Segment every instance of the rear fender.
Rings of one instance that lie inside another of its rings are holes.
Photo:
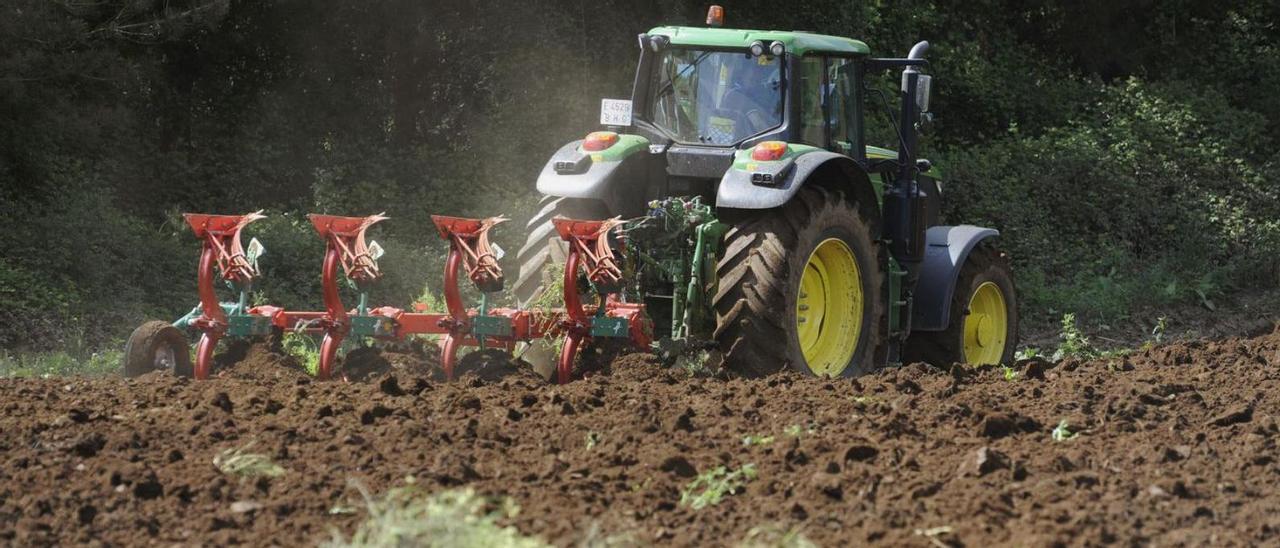
[[[609,205],[611,210],[617,211],[616,205],[624,205],[629,198],[628,189],[640,185],[626,184],[629,172],[639,167],[639,160],[647,156],[649,141],[642,137],[631,135],[621,135],[618,142],[608,149],[598,152],[586,152],[581,150],[581,140],[568,143],[559,149],[545,165],[537,180],[537,189],[542,195],[600,200]]]
[[[920,277],[915,289],[912,310],[912,322],[911,327],[913,331],[943,331],[949,327],[950,308],[960,272],[971,251],[982,241],[999,235],[998,230],[970,225],[954,226],[935,226],[928,229],[926,236],[927,245],[926,254],[921,266]]]
[[[755,162],[750,159],[751,149],[739,151],[732,168],[723,176],[717,191],[716,206],[722,208],[749,209],[768,209],[782,206],[795,196],[802,186],[820,177],[825,180],[831,176],[842,180],[835,185],[845,184],[849,186],[853,196],[863,208],[873,212],[873,217],[878,219],[878,202],[880,193],[866,172],[852,158],[836,153],[803,145],[790,144],[790,149],[799,152],[793,156],[789,155],[776,162]]]

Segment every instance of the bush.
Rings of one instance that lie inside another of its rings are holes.
[[[1280,198],[1259,169],[1242,160],[1262,127],[1256,116],[1177,84],[1151,84],[1134,79],[1119,87],[1102,87],[1094,104],[1075,122],[1029,138],[1014,131],[989,144],[947,150],[944,164],[947,217],[1002,228],[1002,245],[1011,250],[1028,311],[1050,315],[1074,311],[1107,319],[1122,316],[1134,305],[1160,304],[1213,294],[1260,277],[1274,276]]]

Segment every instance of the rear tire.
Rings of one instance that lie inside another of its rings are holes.
[[[193,371],[188,340],[181,330],[164,321],[149,321],[138,327],[130,336],[124,350],[123,370],[126,377],[135,377],[157,370],[167,371],[178,376],[189,377],[193,376]]]
[[[950,305],[948,328],[938,332],[913,332],[903,346],[903,363],[923,362],[943,367],[959,363],[979,365],[1012,363],[1018,339],[1018,310],[1016,292],[1007,255],[988,246],[981,245],[971,251],[962,267]],[[983,292],[998,288],[1000,302],[1004,309],[1003,333],[992,333],[988,328],[985,344],[1003,343],[1003,348],[996,350],[983,349],[981,345],[974,346],[977,324],[987,320],[971,317],[971,306],[991,306],[974,303],[974,295],[983,287]],[[966,352],[966,335],[969,339],[970,352]],[[967,356],[973,352],[978,356]],[[993,357],[998,354],[998,360]]]
[[[742,211],[721,217],[732,226],[725,236],[722,256],[717,264],[718,286],[713,304],[718,318],[715,339],[724,353],[726,367],[744,376],[764,376],[789,367],[806,374],[826,373],[835,376],[855,376],[877,368],[883,334],[883,269],[874,240],[870,221],[861,214],[856,203],[839,192],[815,186],[804,188],[785,206],[765,211]],[[825,311],[812,317],[802,315],[801,289],[811,288],[812,279],[806,275],[820,249],[829,244],[841,255],[847,253],[856,269],[845,263],[849,276],[822,275],[818,281],[824,295],[833,295],[828,305],[813,308]],[[833,354],[816,351],[816,340],[841,346]],[[814,357],[838,357],[814,364],[820,371],[816,372],[806,358],[806,350]],[[805,324],[818,326],[815,333],[802,333]],[[842,303],[853,308],[837,309]],[[841,296],[855,296],[847,301]]]

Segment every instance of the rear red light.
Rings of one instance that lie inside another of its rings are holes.
[[[787,150],[787,143],[779,141],[766,141],[760,143],[755,146],[752,152],[752,159],[756,161],[775,161],[781,159],[785,154]]]
[[[602,131],[604,132],[594,132],[588,135],[582,143],[582,147],[584,151],[593,152],[602,151],[608,149],[619,140],[618,134],[614,132]]]

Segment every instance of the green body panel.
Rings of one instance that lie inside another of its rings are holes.
[[[494,316],[480,315],[473,318],[472,325],[472,334],[478,337],[490,336],[503,337],[511,337],[514,333],[514,329],[510,319],[506,317]]]
[[[592,162],[614,162],[622,160],[637,152],[647,150],[650,144],[649,140],[641,136],[625,134],[619,134],[619,140],[614,145],[602,151],[589,152],[582,150],[581,146],[577,147],[579,151],[592,157]]]
[[[775,41],[782,42],[790,54],[805,55],[809,53],[828,53],[842,55],[866,55],[870,53],[869,47],[863,42],[849,38],[794,31],[756,30],[694,27],[665,26],[651,29],[648,34],[667,36],[673,45],[691,47],[724,48],[748,48],[754,41],[762,41],[767,45]]]

